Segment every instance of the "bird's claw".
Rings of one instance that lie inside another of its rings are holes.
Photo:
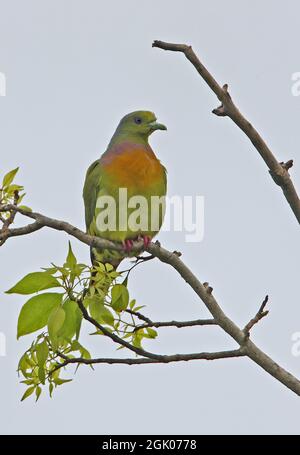
[[[151,237],[147,236],[143,236],[144,247],[147,248],[149,244],[151,241]]]
[[[133,245],[134,241],[131,239],[127,239],[122,242],[123,243],[123,247],[126,252],[126,253],[130,253],[133,247]],[[145,235],[141,235],[139,236],[138,236],[137,240],[141,240],[143,241],[144,249],[147,249],[148,246],[151,241],[151,237]]]
[[[126,253],[130,253],[133,247],[133,241],[130,239],[125,239],[127,240],[123,241],[123,245],[124,249],[126,252]]]
[[[138,240],[142,240],[144,245],[145,250],[146,249],[151,241],[151,237],[144,235],[140,235],[138,238]]]

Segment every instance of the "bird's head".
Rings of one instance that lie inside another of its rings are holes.
[[[166,126],[158,122],[154,113],[149,111],[135,111],[123,117],[120,122],[118,126],[114,136],[123,137],[127,137],[131,139],[140,139],[146,142],[148,138],[155,130],[167,130]]]

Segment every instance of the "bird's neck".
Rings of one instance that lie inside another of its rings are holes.
[[[126,142],[126,143],[130,143],[139,144],[145,146],[149,146],[148,140],[148,136],[146,136],[139,134],[124,132],[124,133],[116,131],[116,132],[113,136],[108,146],[108,150],[113,146]]]

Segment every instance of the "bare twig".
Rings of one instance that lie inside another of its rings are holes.
[[[165,327],[172,327],[181,328],[197,326],[203,326],[218,325],[214,319],[201,319],[185,321],[164,321],[160,322],[156,321],[153,321],[148,317],[137,311],[130,310],[129,308],[124,311],[131,315],[136,317],[142,321],[144,321],[144,324],[137,325],[134,331],[145,328],[150,327],[158,328]]]
[[[218,325],[239,344],[245,354],[272,376],[291,390],[300,396],[300,381],[276,363],[253,343],[249,338],[245,337],[244,331],[237,326],[223,311],[212,294],[212,288],[206,282],[204,286],[187,266],[181,260],[177,252],[172,252],[167,250],[160,246],[159,242],[149,244],[146,250],[161,261],[168,264],[176,270],[179,274],[190,286],[199,297],[205,305]],[[99,248],[110,248],[115,250],[119,250],[123,247],[121,245],[88,235],[79,229],[63,221],[53,219],[37,213],[25,211],[18,209],[17,211],[28,217],[35,219],[39,225],[43,225],[61,231],[63,231],[76,238],[85,244]],[[124,346],[137,354],[160,362],[164,356],[154,354],[139,348],[134,347],[117,336],[108,331],[89,316],[85,308],[81,303],[84,317],[96,327],[115,342]],[[135,242],[134,249],[142,248],[141,242]],[[0,207],[0,211],[11,210],[11,207]],[[29,234],[28,229],[24,229],[24,234]],[[11,236],[9,229],[7,237]]]
[[[92,365],[100,363],[115,364],[126,364],[131,365],[136,364],[159,363],[167,363],[183,361],[198,360],[211,360],[222,359],[245,356],[244,348],[242,347],[236,350],[215,352],[210,353],[206,352],[187,354],[161,355],[154,354],[141,348],[136,347],[132,345],[108,330],[89,315],[81,299],[76,301],[85,319],[93,325],[105,335],[120,345],[129,349],[142,357],[137,359],[132,359],[100,358],[96,359],[70,358],[62,353],[58,352],[58,355],[66,361],[56,366],[51,372],[52,375],[57,370],[71,363]],[[194,321],[178,322],[174,321],[169,323],[151,323],[154,324],[159,324],[159,326],[169,326],[186,327],[194,325],[211,325],[215,322],[211,320],[203,321]],[[136,315],[140,313],[132,312]],[[148,319],[141,315],[139,315],[145,319]]]
[[[35,222],[19,228],[11,228],[4,232],[0,229],[0,240],[11,237],[21,236],[32,233],[44,227],[45,226],[37,222]]]
[[[151,243],[148,247],[148,251],[162,261],[173,267],[179,274],[191,287],[200,298],[220,327],[240,345],[244,347],[247,356],[260,366],[271,375],[291,390],[300,396],[300,381],[276,363],[262,351],[249,339],[245,338],[245,333],[230,319],[226,315],[220,307],[212,293],[209,292],[186,265],[182,261],[177,255],[165,249],[158,245]]]
[[[228,91],[228,86],[226,83],[222,88],[201,62],[190,45],[169,43],[155,40],[151,46],[165,50],[180,52],[184,54],[186,58],[190,61],[197,71],[221,102],[221,106],[213,110],[213,113],[219,116],[229,116],[233,121],[246,135],[250,140],[265,162],[269,169],[270,174],[277,185],[280,186],[297,220],[300,224],[300,200],[297,193],[288,171],[293,165],[292,159],[285,163],[279,163],[270,149],[255,128],[251,124],[241,113],[234,103]]]
[[[250,336],[250,332],[254,325],[256,324],[263,318],[269,314],[269,311],[265,309],[269,299],[268,295],[267,295],[261,305],[257,313],[254,318],[250,320],[244,328],[243,330],[246,336],[248,337]]]
[[[89,315],[86,309],[81,300],[76,301],[82,313],[84,318],[92,324],[98,330],[99,330],[106,336],[116,343],[128,349],[141,356],[146,358],[151,359],[157,362],[165,362],[166,356],[152,353],[143,349],[132,345],[123,339],[108,330]],[[189,354],[185,355],[189,357]],[[170,356],[176,358],[176,356]],[[176,360],[171,360],[174,361]]]
[[[0,238],[0,246],[2,246],[6,241],[8,237],[7,238],[7,233],[10,225],[13,224],[17,212],[16,208],[10,208],[12,209],[8,211],[10,215],[6,218],[1,217],[1,221],[3,224],[2,229],[1,227],[0,233],[2,234],[2,238]],[[19,194],[17,190],[14,193],[14,207],[16,206],[19,198]]]
[[[174,362],[198,360],[214,360],[241,357],[245,356],[244,350],[241,348],[236,350],[215,352],[206,352],[187,354],[164,355],[158,360],[146,358],[103,358],[87,359],[79,357],[80,358],[70,358],[63,354],[58,352],[58,355],[65,361],[54,368],[51,373],[71,363],[91,365],[103,363],[108,364],[125,364],[129,365],[146,364],[169,363]]]
[[[136,331],[146,328],[152,328],[150,327],[157,328],[170,327],[183,328],[199,326],[205,326],[218,325],[216,321],[213,319],[197,319],[199,320],[181,321],[171,321],[153,322],[153,321],[143,324],[135,326],[137,327],[133,330]]]
[[[0,213],[13,210],[29,218],[33,219],[37,222],[17,229],[8,229],[5,235],[6,238],[21,235],[29,234],[43,227],[48,227],[59,231],[63,231],[89,246],[101,249],[108,249],[120,251],[124,249],[122,243],[114,242],[97,237],[91,236],[77,228],[64,221],[51,218],[36,212],[24,210],[13,204],[0,206]],[[143,240],[135,241],[132,250],[138,252],[144,250]],[[4,237],[4,234],[0,232],[0,241]]]
[[[152,323],[151,319],[150,319],[139,312],[138,311],[134,311],[129,309],[126,309],[125,312],[132,315],[133,316],[135,316],[146,323],[146,324],[150,324]]]

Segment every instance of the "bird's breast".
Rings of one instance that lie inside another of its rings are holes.
[[[144,191],[164,181],[165,177],[165,169],[155,155],[150,146],[146,147],[138,144],[125,144],[127,143],[116,146],[101,158],[101,163],[108,179],[118,187],[133,188]]]

